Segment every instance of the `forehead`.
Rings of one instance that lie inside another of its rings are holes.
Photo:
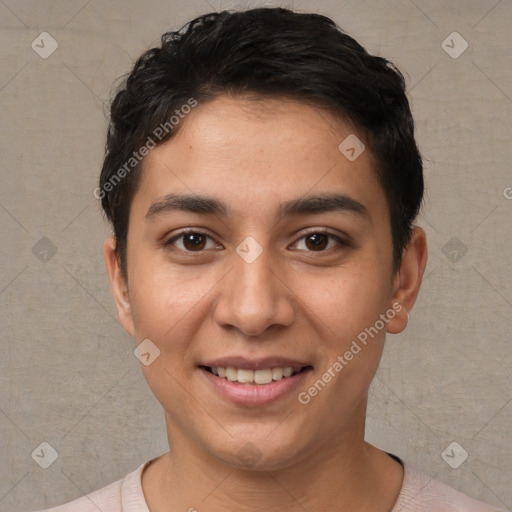
[[[374,169],[374,160],[368,148],[361,151],[363,138],[351,124],[333,116],[325,110],[288,99],[253,99],[222,96],[194,108],[182,121],[178,131],[170,140],[151,150],[144,162],[139,188],[134,199],[147,208],[170,193],[207,196],[224,197],[234,213],[244,216],[256,207],[260,213],[273,211],[277,214],[281,212],[276,204],[293,198],[316,194],[323,195],[336,191],[375,208],[385,206],[385,198]],[[354,151],[346,153],[347,140]],[[346,158],[355,152],[360,153],[355,159]]]

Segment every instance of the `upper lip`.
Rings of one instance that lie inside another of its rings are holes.
[[[253,358],[249,358],[241,356],[229,356],[220,358],[209,360],[202,363],[198,366],[217,367],[221,367],[225,368],[230,367],[240,369],[254,370],[281,367],[291,367],[297,371],[311,364],[301,361],[277,356]]]

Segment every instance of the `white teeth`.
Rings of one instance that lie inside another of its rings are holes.
[[[232,381],[238,380],[237,379],[237,375],[238,371],[233,368],[226,368],[225,371],[227,380]]]
[[[272,377],[272,370],[270,369],[260,369],[262,370],[258,370],[254,371],[254,382],[257,384],[267,384],[271,382],[272,382],[273,378]]]
[[[211,369],[213,374],[232,382],[236,381],[242,383],[268,384],[273,381],[277,381],[295,374],[292,367],[259,369],[260,370],[237,369],[230,367],[225,368],[221,367],[212,367]]]
[[[254,371],[250,370],[242,369],[238,369],[237,374],[237,378],[238,382],[245,383],[250,383],[254,381]]]
[[[288,377],[292,375],[293,371],[294,370],[290,367],[285,367],[283,371],[283,375],[284,377]]]
[[[283,376],[283,368],[273,368],[272,371],[272,376],[273,380],[280,380]]]

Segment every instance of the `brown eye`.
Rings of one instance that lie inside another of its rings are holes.
[[[307,247],[315,251],[318,250],[323,250],[327,246],[329,237],[322,233],[315,233],[306,236],[305,238]]]
[[[326,252],[332,249],[340,249],[348,245],[342,238],[327,231],[319,230],[307,233],[299,239],[296,243],[297,244],[303,243],[304,247],[299,247],[297,248],[305,250],[308,252]],[[334,240],[334,245],[329,243]]]
[[[188,250],[200,250],[204,248],[206,239],[204,236],[198,233],[186,233],[188,234],[182,235],[183,239],[183,243],[184,247]]]
[[[202,252],[205,248],[213,248],[217,247],[209,235],[201,232],[191,231],[185,231],[175,236],[170,239],[164,244],[166,247],[175,248],[184,252]],[[211,244],[210,247],[207,246],[209,240]]]

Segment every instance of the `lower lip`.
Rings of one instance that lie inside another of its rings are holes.
[[[228,381],[227,379],[216,376],[204,368],[199,367],[199,370],[221,395],[235,404],[249,406],[259,406],[271,403],[285,396],[290,394],[301,384],[312,369],[311,367],[289,377],[283,378],[277,381],[273,381],[268,384],[244,384],[237,382]]]

